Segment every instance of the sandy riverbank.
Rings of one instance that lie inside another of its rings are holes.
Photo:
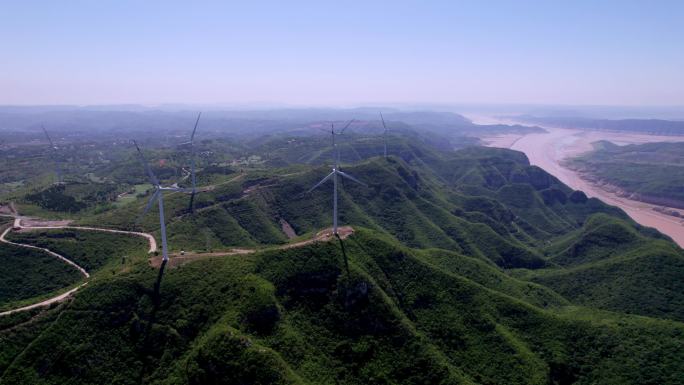
[[[674,239],[680,246],[684,248],[684,225],[683,220],[652,210],[658,206],[621,197],[611,192],[607,191],[583,178],[576,172],[563,166],[563,161],[592,149],[591,143],[600,140],[607,140],[620,145],[652,142],[673,141],[684,141],[684,137],[668,136],[659,136],[640,134],[629,134],[543,127],[549,132],[520,135],[511,134],[481,138],[487,146],[510,148],[525,153],[533,165],[537,165],[553,175],[572,188],[584,191],[588,196],[598,198],[609,204],[620,207],[633,219],[643,225],[653,227]]]

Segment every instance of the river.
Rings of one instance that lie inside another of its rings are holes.
[[[580,174],[564,166],[562,161],[593,149],[591,143],[598,140],[607,140],[619,145],[668,141],[684,141],[684,137],[635,134],[543,127],[547,132],[522,135],[512,134],[485,137],[481,138],[487,146],[508,148],[524,152],[529,159],[531,164],[538,166],[555,176],[564,183],[574,189],[583,191],[590,197],[595,197],[611,205],[617,206],[624,210],[632,219],[643,225],[655,228],[671,237],[680,247],[684,247],[684,223],[682,219],[658,212],[654,210],[657,206],[620,196],[582,178]]]

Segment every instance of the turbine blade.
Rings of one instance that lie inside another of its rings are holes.
[[[344,177],[349,179],[363,186],[368,187],[366,184],[360,181],[354,177],[341,171],[337,171],[337,173]]]
[[[52,140],[44,126],[45,125],[41,125],[43,131],[47,139],[50,144],[52,151],[54,152],[56,149]]]
[[[346,129],[355,121],[355,119],[351,119],[343,128],[338,134],[343,134]]]
[[[191,180],[193,192],[193,196],[196,188],[195,163],[194,140],[194,138],[198,125],[201,115],[201,111],[198,115],[194,128],[192,133],[190,142],[191,156]]]
[[[191,179],[193,194],[196,188],[196,183],[195,168],[195,164],[194,151],[192,152],[191,163]]]
[[[154,186],[159,186],[159,182],[158,180],[152,171],[137,143],[138,142],[134,141],[133,142],[137,150],[139,157],[139,159],[145,169],[145,170],[149,177],[151,182]]]
[[[190,143],[192,144],[194,140],[194,138],[198,125],[201,116],[201,112],[199,112],[198,117],[197,115],[196,123],[195,123],[193,131],[192,131]]]
[[[137,217],[135,224],[138,225],[149,211],[159,196],[162,190],[156,189],[155,188],[155,192],[153,194],[150,198],[142,213]]]
[[[384,147],[383,152],[384,157],[387,158],[387,135],[389,131],[388,130],[386,126],[382,112],[380,112],[381,119],[382,123],[384,129],[383,134]]]
[[[335,171],[333,171],[325,177],[310,189],[307,191],[310,192],[312,191],[324,183],[328,180],[334,175]]]
[[[57,180],[57,183],[60,183],[62,178],[61,175],[61,170],[58,159],[57,158],[57,149],[47,131],[44,126],[45,125],[41,125],[41,126],[46,137],[50,145],[52,154],[53,154],[53,160],[55,163],[55,172]]]
[[[193,213],[194,211],[194,203],[195,193],[194,190],[191,194],[190,200],[189,202],[189,206],[188,208],[190,213]]]

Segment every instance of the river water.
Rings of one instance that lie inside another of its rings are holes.
[[[620,207],[635,221],[645,226],[653,227],[672,238],[680,247],[684,247],[684,223],[682,219],[658,212],[654,210],[657,206],[623,197],[618,195],[582,178],[580,174],[564,166],[562,161],[591,150],[591,143],[598,140],[607,140],[620,145],[651,142],[674,141],[684,141],[684,137],[647,135],[643,134],[630,134],[543,127],[547,132],[522,135],[513,134],[485,137],[481,138],[487,146],[508,148],[524,152],[529,159],[531,164],[538,166],[555,176],[564,183],[574,189],[583,191],[590,197],[596,197],[608,204]]]

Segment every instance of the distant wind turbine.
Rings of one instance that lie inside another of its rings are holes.
[[[194,208],[193,206],[194,202],[195,195],[197,191],[196,188],[195,161],[194,138],[198,125],[201,116],[201,112],[199,112],[191,136],[190,141],[180,144],[183,145],[189,144],[190,148],[191,156],[191,176],[192,190],[190,202],[189,206],[189,210],[192,212]]]
[[[167,239],[164,215],[163,191],[186,192],[193,192],[193,189],[174,187],[163,187],[153,172],[136,142],[133,141],[139,156],[139,159],[145,169],[150,181],[154,188],[154,192],[140,217],[142,217],[149,211],[156,201],[158,202],[160,227],[162,240],[162,247],[163,263],[168,262],[168,256]]]
[[[334,124],[331,124],[331,131],[333,151],[333,157],[334,165],[332,169],[332,172],[325,177],[310,189],[308,192],[311,192],[318,187],[327,181],[332,178],[333,182],[333,235],[338,236],[338,175],[351,180],[366,187],[367,185],[350,175],[339,170],[339,160],[340,158],[335,137],[343,134],[344,130],[346,130],[353,121],[352,119],[340,132],[335,132],[334,128]]]
[[[62,182],[62,178],[60,166],[58,158],[58,149],[54,144],[52,140],[44,126],[45,125],[41,125],[43,131],[50,145],[52,152],[53,160],[55,163],[56,183],[59,184]]]
[[[389,131],[385,123],[384,118],[382,114],[382,112],[380,112],[380,115],[382,123],[384,129],[383,133],[384,143],[384,158],[387,158],[388,154],[387,149],[387,136]]]

